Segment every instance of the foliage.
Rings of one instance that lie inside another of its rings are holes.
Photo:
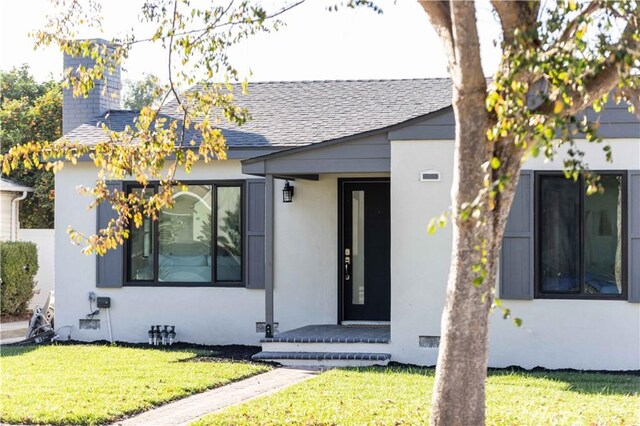
[[[62,117],[62,93],[60,85],[53,81],[38,83],[31,76],[27,65],[7,71],[0,71],[0,138],[1,142],[0,154],[5,154],[13,147],[34,141],[53,141],[61,137]],[[52,172],[44,170],[35,170],[19,163],[8,175],[8,179],[33,188],[34,192],[23,201],[21,207],[20,221],[23,228],[54,228],[54,177]]]
[[[0,313],[3,315],[19,315],[26,312],[28,302],[31,300],[36,283],[34,279],[39,267],[37,253],[37,248],[35,244],[31,242],[0,242]]]
[[[217,240],[219,246],[223,247],[225,251],[235,256],[241,256],[241,245],[242,237],[240,232],[241,228],[241,217],[240,198],[234,210],[226,210],[220,225],[220,231]]]
[[[137,81],[133,81],[125,80],[124,85],[123,105],[125,109],[139,111],[146,107],[156,107],[162,96],[162,87],[157,77],[152,74],[145,74],[144,79]]]
[[[246,80],[236,87],[229,83],[240,81],[237,70],[229,62],[227,48],[255,34],[278,29],[281,23],[276,17],[299,4],[301,0],[270,12],[257,2],[246,1],[224,5],[213,4],[196,7],[184,1],[147,0],[143,5],[141,20],[157,27],[153,33],[141,38],[131,34],[109,45],[95,40],[74,40],[74,29],[83,24],[97,29],[101,24],[100,8],[97,2],[62,1],[58,15],[52,16],[46,28],[35,33],[37,46],[57,44],[63,52],[72,56],[91,57],[96,63],[92,66],[65,70],[63,86],[70,88],[75,96],[83,96],[93,89],[96,80],[103,80],[124,61],[133,45],[156,42],[166,49],[169,72],[168,83],[163,89],[164,95],[156,108],[143,107],[134,125],[121,132],[111,132],[104,125],[105,139],[91,147],[67,140],[56,142],[46,141],[24,144],[12,148],[2,159],[3,173],[8,173],[22,165],[27,169],[60,170],[66,160],[75,164],[81,156],[88,155],[98,169],[98,178],[94,187],[81,187],[81,192],[96,199],[91,204],[92,209],[104,201],[113,204],[118,216],[95,235],[85,235],[70,226],[69,233],[73,242],[83,245],[84,252],[102,254],[120,244],[129,236],[129,224],[140,227],[144,216],[157,220],[159,210],[173,205],[172,196],[176,170],[181,169],[188,173],[197,161],[207,162],[226,158],[225,141],[217,124],[221,119],[240,125],[250,118],[248,112],[234,104],[235,91],[247,92]],[[145,187],[151,178],[160,182],[160,190],[148,199],[106,188],[105,179],[134,178]],[[182,84],[192,85],[199,81],[198,89],[179,94]],[[181,120],[173,119],[162,113],[168,111],[179,114]],[[188,137],[194,130],[198,137]]]
[[[210,415],[196,422],[194,426],[235,424],[240,425],[260,424],[265,425],[291,424],[296,425],[325,424],[339,425],[358,424],[395,425],[417,425],[428,423],[430,407],[424,404],[425,393],[430,394],[433,387],[434,373],[433,369],[395,367],[381,368],[337,369],[326,372],[318,377],[291,387],[274,395],[263,398]],[[487,387],[488,423],[494,425],[561,424],[632,424],[640,415],[639,377],[590,373],[535,373],[500,371],[489,374]]]
[[[35,99],[41,96],[48,90],[48,84],[38,84],[30,74],[28,65],[24,64],[18,68],[14,67],[11,71],[4,71],[0,72],[0,102],[3,102],[7,99],[20,99],[24,97],[31,99]]]
[[[189,362],[195,356],[208,354],[187,350],[136,349],[113,346],[83,345],[59,345],[36,347],[2,347],[1,364],[3,387],[0,406],[0,417],[5,423],[20,424],[75,424],[92,425],[109,423],[119,418],[146,410],[164,403],[236,381],[269,370],[268,366],[245,363],[220,361]]]

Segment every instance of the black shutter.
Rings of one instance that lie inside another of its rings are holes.
[[[631,170],[628,174],[628,231],[629,235],[628,254],[628,286],[629,294],[628,301],[634,303],[640,303],[640,170]]]
[[[246,217],[245,238],[246,252],[247,258],[245,262],[246,266],[246,287],[252,289],[265,289],[265,183],[264,179],[247,179],[246,184]]]
[[[502,299],[529,300],[533,299],[534,293],[534,205],[534,175],[532,170],[522,170],[520,176],[519,182],[505,229],[500,260],[499,289],[499,297]]]
[[[109,250],[102,256],[97,255],[97,264],[96,287],[109,288],[123,287],[123,267],[124,255],[122,246],[119,246],[115,249]],[[103,202],[97,208],[97,230],[105,228],[108,224],[109,220],[116,217],[116,213],[109,202]],[[115,189],[122,190],[123,186],[122,181],[110,181],[106,183],[108,191],[112,191]]]

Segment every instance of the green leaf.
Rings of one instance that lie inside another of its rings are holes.
[[[496,170],[500,167],[501,163],[499,159],[497,157],[493,157],[490,162],[492,169]]]
[[[437,228],[436,223],[437,223],[437,219],[436,218],[432,218],[429,223],[427,229],[428,234],[433,234],[436,232]]]

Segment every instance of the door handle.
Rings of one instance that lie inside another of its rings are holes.
[[[350,269],[351,259],[349,255],[346,255],[345,258],[345,264],[344,262],[345,269],[344,276],[345,281],[351,280],[350,279]]]

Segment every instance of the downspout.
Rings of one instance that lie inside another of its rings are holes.
[[[19,206],[19,202],[25,199],[28,195],[28,191],[23,191],[22,195],[13,199],[11,203],[12,213],[11,221],[10,240],[12,241],[16,241],[18,237],[18,231],[19,223],[18,218]]]

